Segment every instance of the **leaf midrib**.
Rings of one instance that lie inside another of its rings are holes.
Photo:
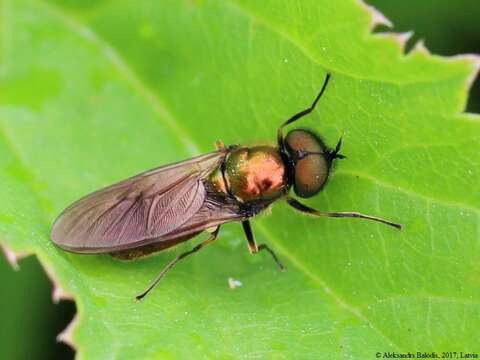
[[[125,80],[129,83],[144,97],[161,120],[170,128],[177,138],[182,144],[192,155],[200,152],[200,148],[192,141],[193,138],[189,132],[183,127],[181,122],[176,121],[174,117],[161,100],[159,94],[151,90],[147,85],[142,82],[140,77],[136,75],[131,66],[120,56],[118,52],[96,33],[73,17],[58,7],[44,1],[37,0],[37,3],[44,7],[53,17],[59,19],[67,28],[87,41],[92,43],[102,49],[102,53],[108,61],[110,61],[117,69],[120,75],[124,76]]]

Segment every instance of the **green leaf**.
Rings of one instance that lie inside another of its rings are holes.
[[[72,332],[64,335],[84,358],[338,358],[347,356],[357,359],[372,358],[377,351],[478,351],[478,329],[480,325],[480,195],[480,124],[478,115],[462,114],[478,61],[475,57],[440,58],[419,49],[404,56],[400,39],[392,34],[370,34],[380,16],[356,1],[200,1],[70,1],[1,0],[0,89],[0,240],[13,250],[35,253],[63,290],[75,298],[79,314]],[[314,114],[297,125],[315,128],[332,146],[344,132],[344,152],[349,158],[340,162],[326,190],[307,203],[323,210],[357,210],[404,223],[403,233],[371,222],[343,219],[314,219],[294,212],[282,203],[275,205],[271,214],[252,221],[258,241],[274,247],[290,271],[279,274],[268,255],[249,256],[239,224],[222,226],[218,242],[177,266],[141,304],[132,300],[174,255],[193,247],[191,242],[157,256],[133,262],[123,262],[106,255],[87,256],[68,253],[56,248],[49,239],[50,225],[62,209],[82,195],[146,169],[212,150],[215,139],[230,143],[274,142],[276,127],[287,118],[310,104],[328,71],[333,79]],[[231,276],[244,284],[232,291],[226,283]]]

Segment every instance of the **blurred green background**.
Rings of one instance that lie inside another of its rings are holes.
[[[72,302],[62,302],[54,306],[51,300],[51,285],[35,257],[30,257],[20,262],[21,271],[14,271],[2,256],[0,258],[0,280],[3,295],[0,299],[0,359],[25,359],[38,358],[53,359],[73,357],[74,353],[67,345],[56,343],[55,339],[57,335],[71,320],[76,309]],[[418,39],[423,39],[427,47],[432,53],[442,55],[452,55],[464,53],[480,53],[480,7],[477,0],[424,0],[420,1],[408,0],[369,0],[368,3],[378,8],[393,22],[395,31],[404,32],[414,29],[414,34],[408,44],[407,49],[414,45]],[[468,111],[480,113],[480,81],[476,80],[468,105]],[[75,2],[72,0],[57,0],[57,2]],[[94,0],[84,0],[90,3]],[[376,31],[384,31],[383,28]]]

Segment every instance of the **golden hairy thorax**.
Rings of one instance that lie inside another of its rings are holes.
[[[255,146],[253,147],[240,147],[236,148],[227,156],[223,170],[219,168],[210,176],[210,181],[216,191],[224,193],[229,193],[235,196],[239,201],[246,202],[254,200],[264,200],[277,198],[284,194],[286,189],[286,173],[285,166],[276,147],[268,146]]]

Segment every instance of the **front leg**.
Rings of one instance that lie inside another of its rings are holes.
[[[270,253],[274,260],[278,266],[280,271],[286,271],[286,268],[278,258],[274,251],[265,244],[261,244],[257,247],[254,237],[249,220],[243,220],[242,224],[248,243],[249,252],[253,254],[257,253],[260,251],[265,250]]]

